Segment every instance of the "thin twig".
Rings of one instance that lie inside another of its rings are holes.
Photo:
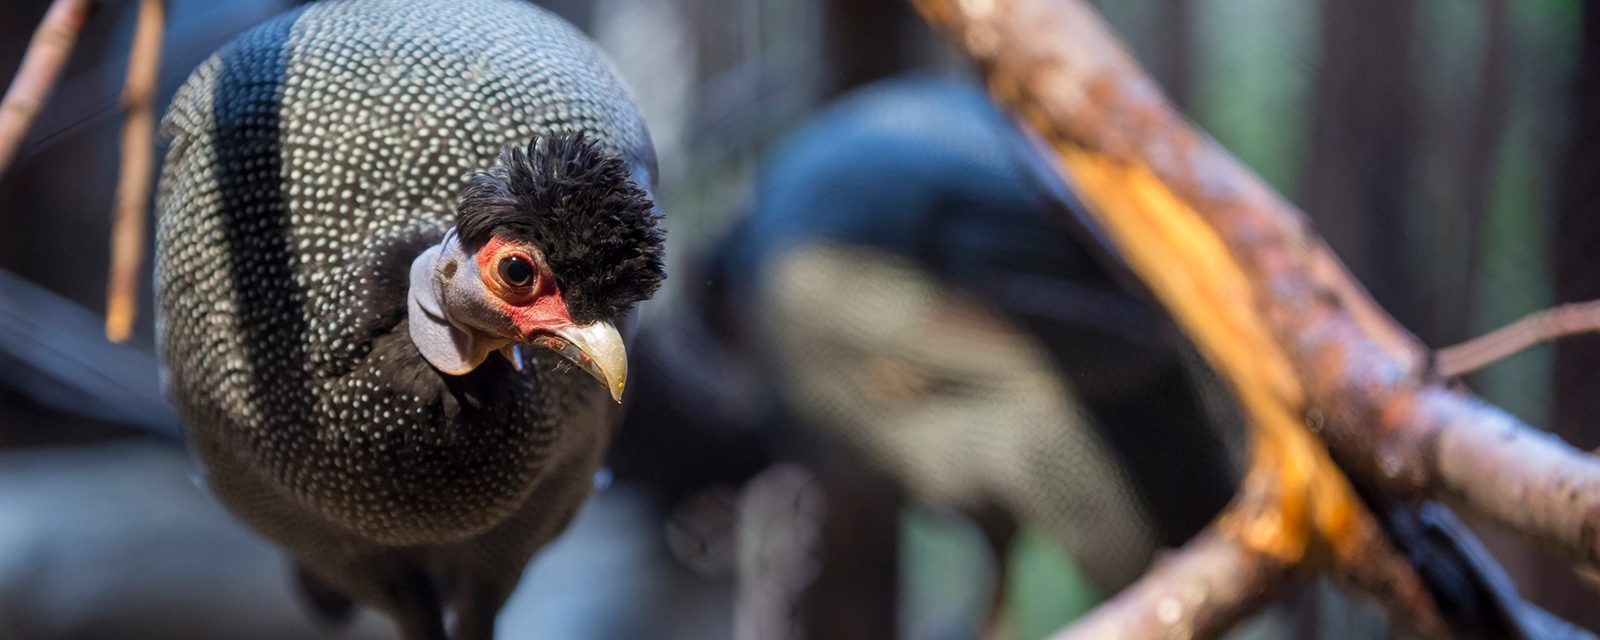
[[[5,173],[31,127],[33,121],[50,95],[82,29],[92,5],[92,0],[54,0],[33,36],[18,71],[0,104],[0,176]]]
[[[140,0],[137,22],[121,103],[125,111],[122,135],[121,166],[115,201],[111,247],[111,264],[108,279],[106,335],[112,342],[122,342],[129,335],[137,310],[138,278],[145,241],[146,209],[149,199],[154,160],[154,103],[160,64],[161,44],[165,12],[163,0]]]
[[[1566,304],[1529,315],[1507,326],[1457,345],[1442,349],[1436,353],[1435,372],[1443,378],[1454,378],[1477,370],[1542,343],[1581,333],[1600,332],[1600,300]]]

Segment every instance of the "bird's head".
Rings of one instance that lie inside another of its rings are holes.
[[[633,304],[649,297],[664,279],[663,254],[664,235],[648,194],[630,179],[628,165],[579,133],[537,137],[524,148],[508,144],[491,171],[471,177],[459,200],[455,224],[441,243],[416,258],[410,272],[409,313],[411,338],[429,363],[446,374],[463,375],[474,370],[492,353],[499,352],[520,369],[520,344],[554,350],[603,383],[619,403],[627,374],[626,353],[615,322]]]

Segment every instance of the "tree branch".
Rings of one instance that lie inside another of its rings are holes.
[[[129,335],[137,309],[138,277],[143,258],[147,212],[154,164],[155,113],[154,104],[160,61],[161,44],[165,11],[163,0],[140,0],[135,32],[121,102],[125,111],[121,144],[121,165],[115,199],[107,300],[106,336],[112,342],[122,342]]]
[[[1371,518],[1361,519],[1351,553],[1341,556],[1321,552],[1292,563],[1253,547],[1248,540],[1282,523],[1275,510],[1281,502],[1278,463],[1259,456],[1234,499],[1218,520],[1179,550],[1158,560],[1140,579],[1051,640],[1195,637],[1217,637],[1268,605],[1314,570],[1326,569],[1341,583],[1373,595],[1396,615],[1396,622],[1417,638],[1447,638],[1454,637],[1425,586]]]
[[[18,71],[0,104],[0,176],[5,173],[31,127],[33,121],[51,93],[76,41],[93,3],[89,0],[54,0],[33,36]]]
[[[1600,300],[1566,304],[1529,315],[1507,326],[1457,345],[1439,350],[1435,356],[1435,373],[1441,377],[1450,378],[1461,376],[1542,343],[1581,333],[1600,331]]]
[[[1229,629],[1270,602],[1269,597],[1292,584],[1293,568],[1268,555],[1256,552],[1211,526],[1180,549],[1162,558],[1139,580],[1066,629],[1052,636],[1052,640],[1081,640],[1119,638],[1213,637]]]
[[[1189,126],[1082,0],[913,0],[929,21],[944,28],[983,71],[995,98],[1047,143],[1061,175],[1088,206],[1088,215],[1233,388],[1253,426],[1258,466],[1264,459],[1279,490],[1274,507],[1237,531],[1242,548],[1289,565],[1319,568],[1315,552],[1326,549],[1334,558],[1322,566],[1359,567],[1373,537],[1373,520],[1340,469],[1375,494],[1407,500],[1431,497],[1478,512],[1594,568],[1600,559],[1600,462],[1428,376],[1424,347],[1377,306],[1294,208],[1210,140]]]

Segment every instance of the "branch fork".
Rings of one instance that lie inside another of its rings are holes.
[[[1060,638],[1216,636],[1303,575],[1319,571],[1378,597],[1410,632],[1421,637],[1450,637],[1457,633],[1368,506],[1367,495],[1406,509],[1417,501],[1433,499],[1486,516],[1593,570],[1600,560],[1600,462],[1460,391],[1433,374],[1428,350],[1377,306],[1312,229],[1304,216],[1178,114],[1084,0],[913,0],[913,4],[979,66],[995,99],[1046,145],[1060,175],[1087,206],[1089,222],[1100,230],[1235,392],[1255,435],[1254,459],[1238,497],[1211,527]],[[1190,608],[1172,597],[1192,590],[1209,595]]]

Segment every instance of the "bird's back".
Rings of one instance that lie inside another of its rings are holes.
[[[559,131],[583,131],[607,151],[628,159],[636,180],[649,185],[655,163],[645,128],[603,54],[569,24],[522,0],[329,0],[298,9],[248,32],[207,60],[178,92],[164,125],[172,140],[159,195],[157,286],[162,347],[172,394],[201,453],[224,449],[278,489],[331,513],[336,522],[397,542],[425,539],[433,532],[393,520],[417,516],[479,529],[508,514],[527,493],[527,482],[495,478],[498,469],[525,474],[567,407],[519,393],[502,431],[459,433],[436,430],[439,407],[428,405],[423,377],[437,375],[420,365],[399,366],[389,352],[414,357],[408,344],[381,342],[404,317],[405,265],[450,226],[456,196],[468,175],[489,169],[501,145]],[[521,376],[517,385],[569,384],[573,373],[539,370]],[[382,464],[401,469],[399,477],[372,473]],[[461,515],[489,509],[484,518]]]

